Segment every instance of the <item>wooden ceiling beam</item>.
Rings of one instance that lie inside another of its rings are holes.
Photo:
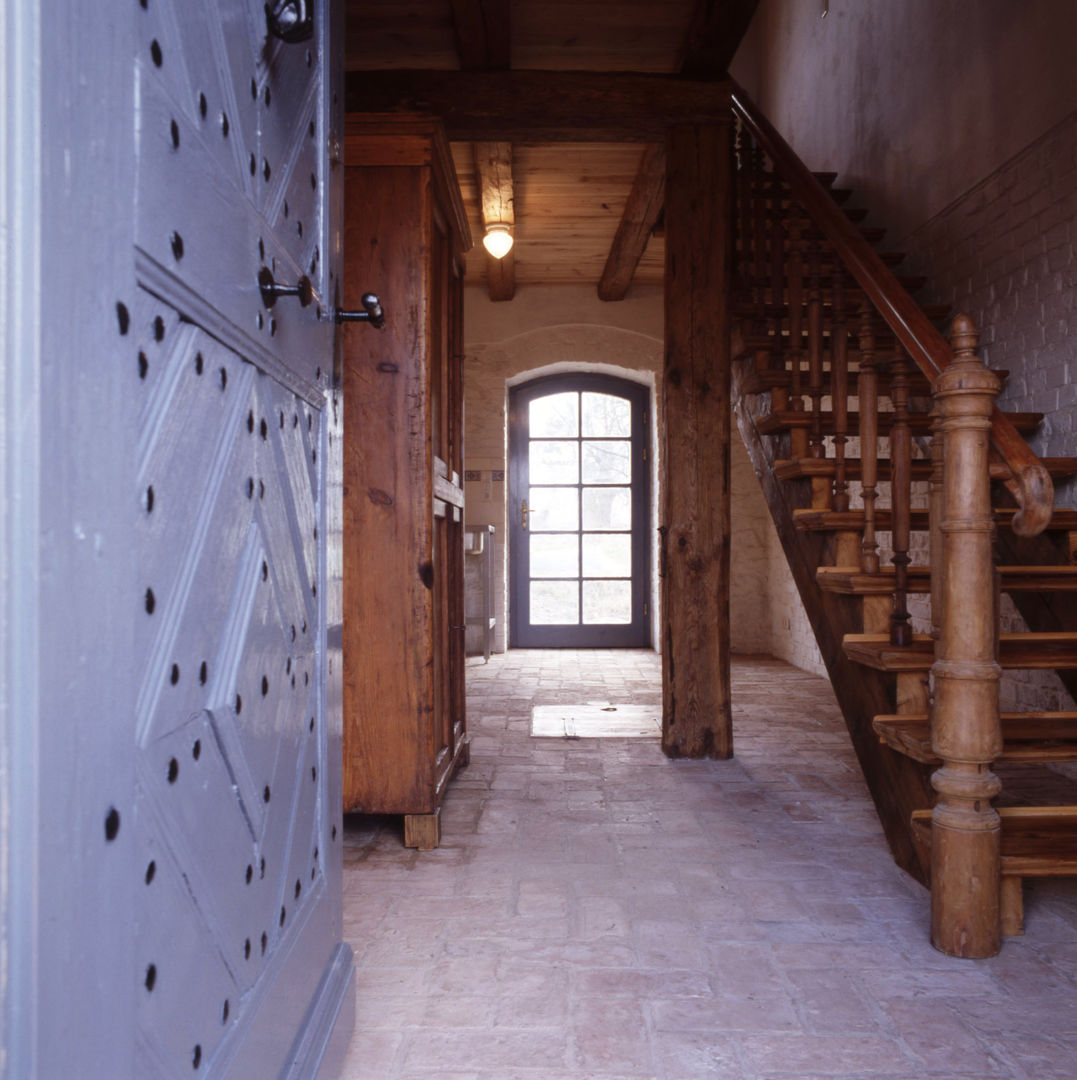
[[[507,70],[510,66],[510,5],[501,0],[451,0],[457,51],[462,70]],[[476,181],[479,189],[483,234],[491,224],[501,223],[513,227],[515,222],[514,211],[511,143],[506,141],[483,141],[472,143]],[[485,252],[486,281],[491,302],[512,300],[515,292],[514,251],[510,250],[501,260]]]
[[[668,128],[680,124],[702,124],[729,117],[731,88],[728,82],[684,80],[669,76],[619,72],[605,73],[562,71],[427,71],[393,70],[347,72],[345,87],[346,110],[357,113],[418,112],[440,116],[450,139],[459,141],[604,142],[663,143]]]
[[[645,151],[607,260],[605,269],[597,289],[600,300],[623,301],[663,209],[665,156],[662,147],[652,146]],[[697,0],[686,38],[681,77],[698,80],[728,79],[727,70],[747,30],[760,0]]]
[[[644,149],[637,175],[630,193],[598,286],[598,297],[605,301],[616,301],[624,299],[664,205],[666,155],[664,145],[652,145]]]
[[[697,0],[687,35],[683,61],[680,70],[682,76],[693,79],[723,79],[727,77],[727,70],[750,24],[760,0]]]
[[[451,0],[452,15],[457,52],[463,70],[504,70],[510,67],[510,5],[503,0]]]
[[[512,166],[512,144],[504,141],[485,141],[473,143],[473,150],[477,185],[479,190],[483,229],[498,223],[513,227],[515,223]],[[510,250],[503,258],[498,259],[486,253],[486,270],[489,293],[491,301],[512,300],[515,291],[514,268],[514,251]]]

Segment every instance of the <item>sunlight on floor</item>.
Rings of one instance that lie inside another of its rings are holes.
[[[605,701],[575,705],[535,705],[532,709],[531,735],[537,737],[558,737],[570,739],[603,737],[622,738],[659,737],[661,732],[660,705],[613,705]]]

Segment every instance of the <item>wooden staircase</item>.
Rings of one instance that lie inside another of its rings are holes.
[[[738,131],[733,306],[733,408],[897,863],[932,887],[932,942],[952,955],[986,956],[998,951],[1001,935],[1022,932],[1022,878],[1077,875],[1077,784],[1055,766],[1077,760],[1077,711],[998,712],[1001,671],[1054,669],[1073,695],[1077,682],[1077,510],[1054,508],[1052,479],[1077,476],[1077,458],[1038,459],[1023,440],[1043,419],[1035,413],[1003,414],[993,405],[1000,381],[975,358],[975,330],[965,316],[955,318],[952,349],[934,326],[950,312],[918,306],[911,295],[924,279],[896,276],[902,256],[871,249],[884,237],[846,209],[851,193],[833,188],[835,174],[811,174],[738,88],[733,92]],[[999,633],[999,590],[1010,595],[1029,630]],[[1050,805],[1011,805],[1033,799]]]

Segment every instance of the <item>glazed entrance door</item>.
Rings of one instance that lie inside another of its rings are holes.
[[[649,645],[649,471],[647,436],[648,390],[644,386],[607,376],[583,373],[539,379],[513,389],[510,396],[510,567],[511,589],[510,642],[513,647],[624,647]]]

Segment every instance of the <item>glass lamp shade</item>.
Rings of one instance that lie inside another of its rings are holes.
[[[487,227],[482,243],[490,255],[497,259],[504,258],[513,247],[513,238],[508,226],[503,224],[495,224]]]

